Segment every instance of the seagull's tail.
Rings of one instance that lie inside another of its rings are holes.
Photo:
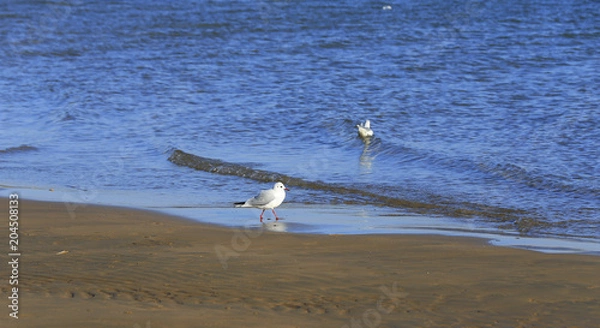
[[[246,202],[236,202],[235,204],[234,202],[234,207],[238,208],[240,207],[244,207],[245,203]]]

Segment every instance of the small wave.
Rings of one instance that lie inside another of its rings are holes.
[[[26,145],[21,145],[17,147],[11,147],[4,149],[0,149],[0,154],[5,154],[21,152],[28,151],[34,151],[39,149],[37,148],[32,146]]]
[[[167,160],[177,165],[188,167],[198,170],[217,174],[235,176],[250,179],[261,182],[269,182],[280,181],[288,185],[303,189],[314,190],[338,195],[342,202],[350,204],[366,204],[407,209],[414,212],[424,214],[435,214],[456,217],[474,217],[485,218],[505,225],[509,223],[518,230],[523,226],[523,232],[529,231],[532,226],[543,226],[543,221],[524,211],[466,202],[451,203],[445,202],[439,203],[415,201],[374,192],[354,186],[308,180],[270,171],[256,169],[246,166],[191,154],[175,149]],[[528,222],[528,225],[521,225],[522,222]],[[539,221],[539,225],[534,223]]]
[[[319,47],[326,49],[342,49],[347,47],[349,43],[345,41],[333,41],[329,42],[324,42],[320,44],[319,43]]]
[[[484,172],[489,173],[510,181],[540,190],[546,190],[552,192],[565,192],[591,196],[599,194],[599,190],[593,187],[577,185],[573,182],[574,180],[554,174],[544,174],[535,170],[529,170],[516,164],[508,163],[499,163],[492,161],[479,163],[479,168]]]

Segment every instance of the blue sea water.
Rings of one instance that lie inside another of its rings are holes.
[[[267,178],[258,181],[239,175],[225,175],[178,165],[168,160],[176,150],[229,164],[318,184],[317,188],[289,185],[288,206],[368,206],[385,210],[381,220],[392,220],[394,212],[445,217],[477,227],[535,235],[600,238],[600,4],[596,1],[472,1],[184,1],[15,1],[0,2],[0,185],[8,192],[15,189],[54,190],[54,197],[70,202],[108,202],[143,207],[224,207],[271,186]],[[366,142],[357,137],[355,125],[369,118],[376,135]],[[247,219],[259,213],[243,212]]]

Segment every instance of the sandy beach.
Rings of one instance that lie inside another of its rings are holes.
[[[19,235],[18,320],[10,317],[11,290],[7,224],[0,240],[4,246],[0,288],[4,297],[2,327],[130,327],[134,328],[187,327],[596,327],[600,320],[600,257],[579,255],[556,255],[487,245],[485,240],[422,235],[370,235],[366,236],[304,235],[217,227],[146,211],[86,205],[69,212],[63,203],[37,202],[19,198]],[[8,199],[2,199],[1,211],[8,214]]]

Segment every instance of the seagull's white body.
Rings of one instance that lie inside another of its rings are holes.
[[[262,223],[264,211],[267,209],[271,209],[277,221],[279,219],[275,213],[274,208],[280,206],[284,200],[286,196],[286,190],[290,190],[285,187],[283,183],[277,182],[272,189],[264,190],[260,191],[260,193],[254,197],[249,199],[245,202],[235,203],[235,207],[256,208],[262,209],[260,217]]]
[[[372,137],[374,133],[370,127],[370,120],[366,120],[366,122],[359,125],[357,125],[359,135],[363,138]]]

